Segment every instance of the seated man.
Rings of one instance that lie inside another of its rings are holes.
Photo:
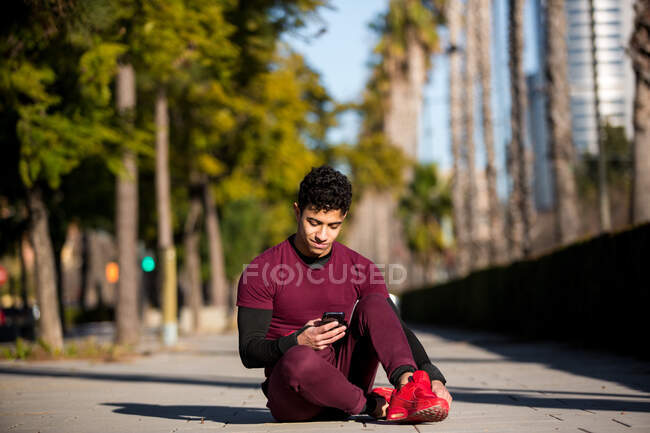
[[[440,421],[447,416],[451,397],[445,386],[445,377],[430,361],[423,347],[413,333],[402,323],[390,298],[383,277],[374,263],[354,251],[335,241],[350,207],[352,186],[343,174],[327,166],[311,169],[300,185],[298,202],[293,205],[297,222],[297,232],[283,242],[267,250],[253,260],[244,271],[239,282],[237,298],[240,358],[247,368],[265,367],[266,379],[262,386],[271,414],[279,421],[300,421],[318,418],[366,413],[377,418],[405,422]],[[383,366],[394,389],[372,387],[379,362]],[[343,312],[341,321],[321,321],[324,312]]]

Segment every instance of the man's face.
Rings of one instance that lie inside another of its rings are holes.
[[[346,215],[339,210],[317,210],[312,206],[308,206],[301,212],[297,204],[298,203],[294,203],[294,210],[298,224],[296,235],[296,247],[304,254],[313,257],[321,257],[326,255],[330,252],[333,243],[339,234],[344,219]]]

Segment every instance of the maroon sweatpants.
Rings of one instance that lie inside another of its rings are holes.
[[[307,346],[295,346],[288,350],[272,368],[267,370],[267,379],[262,387],[268,399],[267,405],[275,419],[279,421],[300,421],[314,418],[330,407],[349,414],[358,414],[362,411],[366,401],[366,396],[371,390],[379,362],[383,366],[388,376],[398,367],[406,365],[415,367],[415,363],[399,320],[385,298],[378,294],[372,294],[361,299],[357,304],[344,338],[322,351],[317,351]]]

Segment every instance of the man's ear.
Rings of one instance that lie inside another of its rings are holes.
[[[297,203],[295,201],[293,204],[294,213],[296,218],[297,223],[298,222],[300,221],[300,216],[301,212],[299,207]]]

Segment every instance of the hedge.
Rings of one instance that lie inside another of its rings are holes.
[[[407,320],[418,322],[469,327],[504,332],[522,337],[573,341],[592,347],[650,358],[650,340],[647,334],[650,321],[650,223],[617,233],[604,235],[574,244],[540,257],[475,272],[465,278],[402,294],[402,315]]]

